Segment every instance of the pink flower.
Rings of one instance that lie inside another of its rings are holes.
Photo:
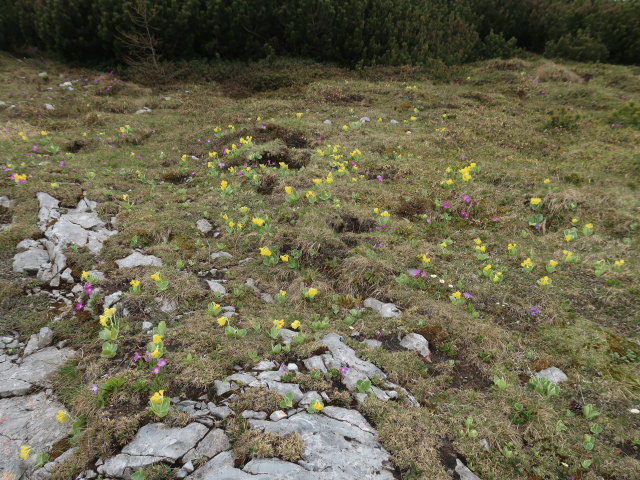
[[[343,365],[343,366],[340,367],[340,371],[342,375],[346,375],[349,369],[348,367]]]
[[[146,351],[143,358],[144,358],[144,360],[148,362],[152,360],[151,353],[148,351]]]
[[[468,204],[471,203],[471,198],[467,195],[466,194],[462,196],[463,201]]]
[[[59,167],[64,167],[64,163],[65,165],[64,161],[59,161]]]
[[[383,176],[379,175],[376,177],[378,181],[382,182],[384,180]]]
[[[151,371],[152,374],[157,375],[160,371],[160,367],[156,366],[157,367],[153,367]]]
[[[443,201],[442,206],[444,209],[448,209],[450,205],[449,204],[448,202],[444,202]]]
[[[76,302],[75,306],[75,310],[78,311],[82,310],[83,306],[84,306],[82,302]]]
[[[496,222],[500,220],[499,217],[495,216],[492,218],[492,221]]]
[[[96,394],[100,391],[99,386],[96,384],[92,384],[90,388],[93,393]]]
[[[135,352],[133,357],[133,361],[136,362],[142,358],[142,356],[137,352]]]
[[[458,213],[462,216],[466,218],[470,218],[470,214],[467,212],[463,210],[462,210]]]
[[[162,358],[160,359],[159,359],[156,365],[159,367],[162,367],[167,365],[167,363],[166,359]]]
[[[85,294],[90,295],[93,291],[93,289],[91,283],[87,282],[84,285],[84,290]]]
[[[39,146],[35,145],[33,147],[32,145],[32,149],[34,152],[38,151],[38,147]]]

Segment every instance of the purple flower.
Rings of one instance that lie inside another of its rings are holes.
[[[539,309],[535,306],[531,306],[529,310],[531,316],[534,317],[538,315],[539,313]]]
[[[379,175],[376,177],[378,181],[382,182],[384,179],[382,175]]]
[[[36,145],[35,144],[32,148],[33,151],[36,152],[38,151],[38,146]]]
[[[427,223],[431,223],[432,219],[431,218],[427,218],[426,221]]]
[[[449,204],[448,202],[444,202],[443,201],[442,206],[444,209],[448,209],[450,205]]]
[[[320,137],[319,135],[316,139],[317,144],[318,143],[321,143],[322,139],[321,135]]]
[[[494,216],[493,218],[492,216],[492,221],[497,222],[501,219],[500,218],[496,216]]]
[[[413,276],[419,276],[421,274],[421,270],[417,269],[409,269],[409,274]]]
[[[64,167],[64,161],[59,161],[59,167]]]
[[[157,367],[153,367],[151,371],[152,374],[157,375],[160,371],[160,367],[156,366]]]
[[[463,210],[462,210],[458,213],[462,216],[466,218],[470,218],[470,214],[467,212]]]
[[[258,128],[262,130],[266,130],[267,129],[266,125],[260,125]]]
[[[75,310],[78,311],[82,310],[83,306],[84,306],[82,302],[76,302],[75,306]]]
[[[348,367],[343,365],[343,366],[340,367],[340,371],[342,375],[346,375],[349,369]]]
[[[376,331],[375,333],[375,337],[378,338],[379,338],[383,335],[382,334],[380,331]]]
[[[84,285],[84,290],[85,294],[90,295],[94,291],[90,282],[86,282]]]
[[[218,163],[218,167],[221,168],[223,168],[227,165],[223,162],[219,162],[221,163]]]
[[[151,353],[148,351],[146,351],[144,355],[144,360],[148,362],[152,360]]]
[[[287,369],[285,364],[283,363],[281,363],[279,367],[279,371],[280,373],[284,373]]]
[[[468,204],[472,202],[471,198],[467,195],[466,194],[462,196],[463,201]]]
[[[464,292],[463,295],[465,299],[472,299],[474,298],[473,295],[467,292]]]
[[[90,388],[93,393],[96,394],[98,393],[100,389],[99,388],[97,384],[92,384]]]
[[[142,356],[137,352],[135,352],[133,357],[133,361],[136,362],[142,358]]]
[[[159,367],[162,367],[167,365],[167,363],[166,359],[162,358],[160,359],[159,359],[156,365]]]

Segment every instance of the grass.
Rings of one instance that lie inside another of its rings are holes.
[[[233,68],[236,75],[210,83],[187,79],[157,91],[101,73],[4,55],[0,57],[1,149],[12,171],[2,173],[2,192],[17,201],[14,208],[0,211],[0,218],[13,218],[0,234],[0,333],[18,332],[23,339],[47,323],[82,354],[62,368],[55,389],[75,417],[87,417],[87,430],[79,441],[78,456],[56,475],[65,479],[126,443],[139,426],[154,420],[146,410],[149,395],[162,388],[171,396],[214,398],[213,380],[221,380],[257,357],[287,363],[323,351],[313,340],[329,331],[383,339],[383,349],[352,345],[419,400],[419,409],[369,399],[358,408],[372,421],[404,479],[446,479],[452,451],[483,479],[631,479],[639,468],[640,418],[629,410],[639,406],[638,332],[640,167],[638,117],[640,68],[595,64],[560,64],[536,58],[489,61],[456,68],[437,79],[418,69],[372,69],[356,72],[310,63],[281,62]],[[25,294],[40,282],[10,272],[16,244],[25,237],[38,238],[36,192],[44,191],[60,199],[63,207],[73,207],[83,192],[98,203],[102,218],[116,217],[118,234],[108,240],[98,258],[81,249],[68,249],[69,263],[77,280],[83,270],[98,269],[106,274],[99,297],[117,290],[128,291],[130,280],[141,280],[141,294],[124,297],[130,315],[123,319],[115,358],[100,358],[98,311],[71,315],[54,324],[44,296]],[[164,344],[167,365],[157,377],[128,361],[135,351],[144,352],[151,337],[139,330],[141,320],[169,325]],[[136,247],[164,259],[159,274],[170,283],[168,289],[157,293],[150,269],[118,270],[114,262]],[[274,342],[264,334],[275,319],[300,320],[306,341],[287,352],[273,353]],[[239,458],[278,454],[278,442],[229,424]],[[557,396],[544,396],[527,385],[530,375],[549,366],[559,366],[569,377]],[[431,344],[431,363],[395,347],[398,330],[422,333]],[[243,338],[231,339],[206,310],[212,301],[237,307],[231,326],[248,331]],[[401,319],[383,319],[370,310],[348,316],[368,296],[395,303],[404,311]],[[88,390],[111,376],[125,378],[124,386],[99,409]],[[356,405],[327,378],[317,379],[302,371],[294,382],[325,387],[334,405]],[[226,268],[227,296],[222,303],[199,279],[199,273]],[[264,304],[244,282],[250,276],[262,292],[286,291],[286,303]],[[276,399],[254,392],[236,401],[238,413],[257,401],[275,409]],[[260,246],[290,260],[264,266]],[[410,276],[423,254],[430,259],[426,278]],[[195,221],[207,218],[219,235],[199,233]],[[455,290],[473,295],[462,305],[454,305],[449,298]],[[590,421],[581,413],[584,405],[593,404],[601,414]],[[46,157],[43,131],[60,152]],[[66,79],[82,79],[71,92],[57,86]],[[486,246],[486,260],[476,259],[476,237]],[[176,313],[160,312],[162,300],[176,302]],[[285,186],[294,187],[301,199],[287,203]],[[228,251],[234,258],[210,261],[211,252]],[[8,180],[10,173],[28,174],[25,185]],[[301,297],[309,286],[320,291],[311,302]],[[475,162],[467,182],[456,172]],[[526,273],[520,263],[529,256],[536,266]],[[570,250],[579,262],[562,262],[564,250]],[[542,214],[538,230],[528,224],[534,214]],[[292,438],[291,455],[300,455],[299,441]],[[555,273],[544,269],[551,259],[559,262]],[[548,287],[536,284],[545,274],[553,281]],[[496,376],[507,382],[503,390],[493,385]],[[573,227],[578,235],[567,243],[564,237]],[[529,199],[541,198],[540,210],[534,210]],[[164,421],[185,422],[175,412]],[[278,86],[264,87],[277,72]],[[242,147],[238,139],[249,136],[253,142]],[[485,265],[492,264],[493,275],[483,275]],[[253,217],[265,220],[264,228],[252,223]],[[509,243],[517,244],[515,255],[508,254]],[[608,267],[596,275],[596,261]],[[154,112],[134,114],[145,105]],[[590,450],[585,435],[596,438]],[[503,281],[491,281],[502,270]],[[582,233],[590,222],[593,234]]]

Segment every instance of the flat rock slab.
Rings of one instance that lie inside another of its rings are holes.
[[[171,463],[182,457],[189,451],[193,449],[208,432],[208,428],[202,424],[194,422],[182,428],[171,428],[161,423],[148,424],[142,427],[131,442],[123,448],[121,453],[106,460],[103,465],[98,467],[98,472],[103,475],[116,478],[129,477],[131,473],[140,468],[159,462],[167,461]]]
[[[52,373],[76,352],[66,348],[59,349],[52,347],[47,347],[24,358],[22,364],[18,365],[5,360],[0,357],[0,397],[8,397],[27,394],[35,385],[41,385],[47,376]]]
[[[567,375],[563,371],[556,367],[550,367],[535,374],[534,377],[539,378],[544,378],[555,384],[561,383],[567,381],[568,379]]]
[[[162,260],[156,256],[150,255],[145,255],[139,252],[135,252],[124,258],[115,261],[119,268],[132,268],[140,266],[154,266],[159,267],[163,265]]]
[[[382,317],[387,318],[397,318],[401,316],[401,312],[395,304],[391,303],[384,303],[378,300],[371,298],[367,298],[362,304],[367,308],[372,309],[379,313]]]
[[[21,445],[28,445],[32,447],[32,451],[46,451],[55,443],[67,436],[70,428],[70,423],[61,424],[55,420],[56,414],[64,406],[48,398],[44,392],[22,397],[17,397],[0,399],[0,468],[1,478],[14,479],[22,478],[25,471],[32,468],[35,461],[34,455],[26,462],[19,458],[19,450]]]

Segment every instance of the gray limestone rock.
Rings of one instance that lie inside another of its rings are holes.
[[[209,233],[213,228],[213,227],[209,221],[205,219],[201,219],[196,222],[196,226],[199,231],[205,234]]]
[[[104,300],[104,308],[110,308],[116,304],[121,300],[123,296],[123,292],[121,291],[118,291],[106,296]]]
[[[159,267],[163,264],[161,259],[155,256],[151,255],[145,255],[139,252],[135,252],[122,259],[116,260],[116,264],[117,264],[119,268],[132,268],[140,266],[150,266]]]
[[[0,428],[0,451],[7,452],[0,455],[0,472],[8,478],[21,478],[26,469],[32,465],[21,460],[17,453],[21,445],[30,445],[34,451],[46,451],[55,443],[66,437],[70,428],[70,424],[61,424],[55,420],[56,413],[64,406],[48,398],[44,391],[24,397],[17,397],[0,399],[0,417],[2,421]]]
[[[45,265],[49,262],[49,255],[47,251],[40,247],[35,247],[19,253],[14,256],[13,267],[13,271],[17,273],[36,273]]]
[[[455,471],[459,476],[461,480],[482,480],[476,475],[458,459],[456,457],[456,462]]]
[[[563,371],[556,367],[550,367],[535,374],[534,377],[541,378],[545,378],[551,382],[555,384],[561,383],[567,381],[568,379],[567,375]]]
[[[382,317],[387,318],[397,318],[401,316],[401,312],[398,307],[391,303],[384,303],[372,298],[368,298],[364,301],[363,305],[368,308],[372,309],[378,312]]]
[[[367,339],[362,342],[363,343],[369,348],[377,348],[382,347],[382,342],[378,341],[380,340],[371,339]]]
[[[401,340],[400,345],[409,350],[415,351],[425,358],[430,358],[430,353],[429,344],[427,340],[422,335],[415,333],[408,334]]]
[[[183,458],[183,462],[190,462],[196,459],[200,459],[204,458],[208,459],[212,458],[222,452],[231,448],[229,440],[227,436],[222,429],[213,429],[198,443],[196,447],[189,451]]]
[[[222,258],[232,258],[232,256],[230,253],[223,251],[219,251],[221,252],[215,252],[210,255],[211,260],[216,260]]]
[[[42,327],[38,334],[33,334],[30,338],[24,350],[23,355],[25,357],[29,355],[50,345],[53,341],[54,333],[51,329],[47,327]]]
[[[260,411],[244,410],[241,414],[242,417],[246,419],[263,420],[267,419],[267,414],[264,412]]]
[[[222,296],[226,295],[226,289],[219,281],[213,280],[206,280],[207,283],[211,291],[221,294]]]
[[[52,347],[47,347],[24,358],[20,365],[6,362],[0,362],[0,398],[26,394],[35,386],[43,385],[47,376],[52,373],[70,357],[76,352],[67,348],[59,349]]]
[[[253,370],[260,371],[266,371],[275,369],[277,366],[275,362],[268,360],[263,360],[254,366]]]

